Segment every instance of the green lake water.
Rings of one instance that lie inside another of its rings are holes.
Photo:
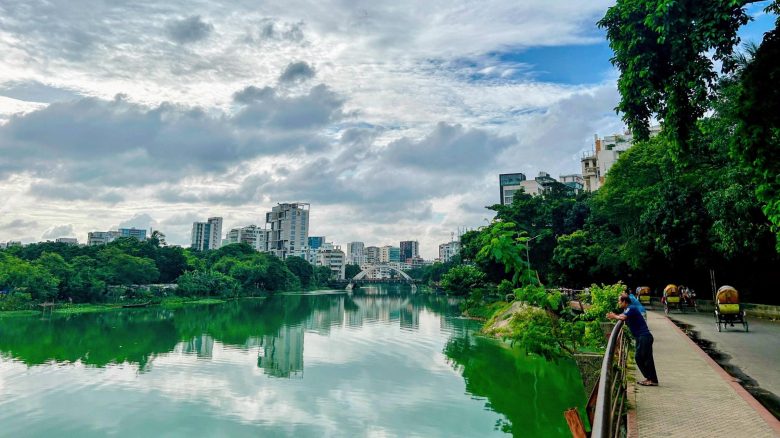
[[[584,407],[586,394],[573,361],[548,362],[474,333],[479,323],[459,317],[458,301],[425,294],[413,294],[402,287],[366,287],[349,294],[337,291],[278,295],[265,300],[242,300],[213,305],[194,305],[172,310],[159,308],[120,310],[69,316],[0,318],[0,436],[227,436],[268,436],[319,437],[323,436],[480,437],[511,434],[522,437],[570,437],[562,412],[569,407]]]

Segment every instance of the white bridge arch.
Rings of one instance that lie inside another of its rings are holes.
[[[397,272],[402,278],[410,282],[414,282],[414,280],[407,274],[401,270],[392,266],[384,264],[377,265],[373,265],[363,270],[354,276],[350,281],[360,280],[364,279],[368,274],[380,269],[387,269],[391,271]]]

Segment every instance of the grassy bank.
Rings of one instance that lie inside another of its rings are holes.
[[[99,304],[85,303],[74,304],[68,303],[57,303],[51,310],[52,314],[63,315],[71,315],[111,311],[115,310],[122,309],[122,303],[103,303]],[[149,304],[149,307],[161,307],[170,309],[182,307],[188,305],[199,305],[220,304],[226,302],[226,300],[214,298],[192,297],[166,297],[157,300]],[[0,318],[17,317],[25,317],[41,315],[42,311],[37,305],[33,305],[34,307],[30,309],[10,310],[0,311]],[[263,299],[266,297],[247,297],[239,299]]]

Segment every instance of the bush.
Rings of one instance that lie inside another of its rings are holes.
[[[0,298],[0,311],[23,310],[27,310],[31,309],[32,305],[32,296],[28,293],[12,293],[4,298]]]
[[[599,286],[594,284],[590,286],[590,295],[591,307],[584,313],[584,318],[590,321],[607,321],[606,314],[611,311],[615,311],[618,307],[617,302],[620,295],[625,289],[625,285],[619,282],[613,285],[605,285],[603,284]]]
[[[544,287],[536,285],[528,285],[514,290],[515,299],[519,301],[523,301],[535,306],[551,310],[557,310],[561,307],[562,297],[559,291],[548,292]]]

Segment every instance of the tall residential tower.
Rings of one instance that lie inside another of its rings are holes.
[[[270,224],[268,238],[268,251],[282,259],[292,255],[303,256],[303,251],[308,243],[309,221],[309,215],[310,203],[281,203],[274,207],[271,212],[266,213],[266,222]]]
[[[222,226],[223,219],[220,217],[211,217],[205,222],[194,222],[192,227],[191,238],[191,248],[201,251],[220,248],[221,244]]]

